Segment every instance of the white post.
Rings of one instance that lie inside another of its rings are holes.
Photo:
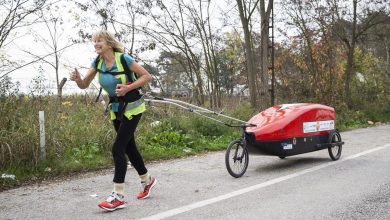
[[[39,111],[39,116],[40,134],[40,160],[45,160],[46,158],[45,141],[45,130],[44,115],[44,111]]]

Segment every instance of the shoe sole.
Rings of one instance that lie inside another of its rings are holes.
[[[124,208],[127,207],[123,204],[124,205],[121,205],[111,209],[109,208],[98,205],[99,207],[107,211],[115,211],[115,210]]]
[[[151,193],[152,190],[156,184],[157,180],[155,178],[154,181],[149,190],[149,192],[145,197],[139,198],[137,199],[145,199],[149,197]]]

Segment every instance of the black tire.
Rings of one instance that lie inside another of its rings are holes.
[[[242,176],[246,171],[248,166],[249,161],[249,157],[248,150],[243,145],[242,141],[240,140],[235,140],[228,145],[225,155],[225,161],[226,167],[230,175],[236,178],[238,178]]]
[[[342,144],[338,144],[340,145],[331,146],[333,147],[328,147],[328,151],[331,158],[331,159],[335,161],[339,159],[341,155],[342,149]],[[335,130],[335,131],[330,132],[329,136],[328,143],[342,142],[341,136],[339,132]]]

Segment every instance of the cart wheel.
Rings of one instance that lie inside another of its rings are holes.
[[[330,147],[328,147],[328,151],[330,156],[333,161],[334,159],[334,161],[339,159],[341,155],[342,149],[342,144],[338,145],[337,145]],[[333,131],[329,133],[329,138],[328,142],[330,143],[341,142],[341,136],[339,132],[337,131]]]
[[[229,144],[225,154],[225,161],[226,167],[230,175],[236,178],[240,177],[245,173],[248,166],[249,160],[249,155],[247,150],[243,145],[242,141],[240,140],[235,140]]]

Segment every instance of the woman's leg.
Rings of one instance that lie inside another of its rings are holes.
[[[148,172],[145,166],[143,159],[138,150],[135,141],[135,137],[133,134],[133,138],[131,138],[128,144],[126,149],[126,153],[131,163],[138,173],[141,176],[147,173]]]
[[[134,142],[134,133],[141,117],[141,114],[133,116],[131,120],[129,120],[125,117],[122,118],[122,121],[116,120],[113,121],[115,129],[117,132],[117,136],[112,149],[113,158],[114,158],[115,169],[114,180],[113,178],[114,183],[122,183],[124,182],[127,169],[127,161],[125,157],[125,153],[127,154],[129,144],[132,139]],[[142,157],[138,154],[141,159],[142,163],[140,163],[138,158],[134,160],[136,164],[132,165],[140,172],[145,172],[146,169],[143,163]],[[133,163],[132,160],[129,155],[128,155],[131,162]]]

